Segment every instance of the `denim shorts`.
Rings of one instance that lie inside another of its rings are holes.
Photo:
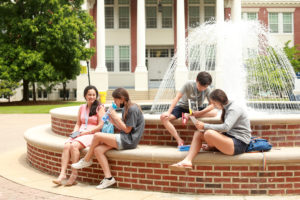
[[[228,137],[232,138],[232,139],[234,143],[234,155],[236,155],[241,154],[245,152],[248,146],[249,145],[243,142],[244,141],[239,140],[234,137],[230,135],[225,132],[226,133],[221,133],[224,135]]]
[[[177,119],[182,117],[182,113],[189,113],[189,110],[181,107],[179,106],[175,106],[171,113],[171,114],[175,116],[176,118]],[[198,107],[198,111],[200,111],[204,109],[206,107]]]
[[[123,148],[123,146],[121,140],[121,134],[114,134],[116,138],[117,145],[118,147],[117,148],[118,150],[122,150]]]

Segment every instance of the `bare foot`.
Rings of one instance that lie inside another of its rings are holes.
[[[60,174],[58,178],[52,181],[54,183],[58,185],[61,185],[63,180],[66,179],[66,175],[64,174]]]
[[[183,146],[184,144],[184,140],[180,139],[178,142],[177,140],[178,146]]]
[[[68,180],[66,184],[65,185],[65,186],[69,186],[76,185],[77,184],[76,179],[78,175],[76,174],[71,174],[71,175]]]

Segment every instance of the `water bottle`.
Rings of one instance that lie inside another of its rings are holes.
[[[110,110],[109,108],[103,117],[102,116],[102,121],[105,122],[108,120],[109,120],[109,115],[107,114],[111,114],[110,113],[109,109]],[[113,108],[114,110],[118,107],[117,106],[113,101],[111,108]]]

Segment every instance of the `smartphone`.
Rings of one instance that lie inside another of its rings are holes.
[[[70,136],[71,138],[75,138],[80,135],[80,132],[78,131],[73,132]]]

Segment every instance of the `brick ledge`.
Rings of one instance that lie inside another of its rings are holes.
[[[187,152],[179,152],[176,148],[167,146],[155,146],[139,145],[136,149],[120,151],[116,150],[111,150],[107,152],[107,156],[111,159],[120,160],[132,160],[155,161],[176,162],[184,158]],[[51,124],[42,125],[29,129],[24,133],[24,137],[28,144],[45,150],[57,152],[61,153],[63,148],[66,137],[54,134],[51,130]],[[227,156],[222,154],[218,152],[200,152],[194,160],[193,164],[199,164],[203,163],[208,164],[240,164],[261,165],[262,163],[263,155],[260,153],[245,153],[241,155],[233,156]],[[300,163],[300,148],[298,147],[289,148],[285,147],[279,148],[274,148],[269,152],[265,153],[267,159],[267,163],[279,164],[288,163]],[[82,152],[86,153],[87,149]]]

